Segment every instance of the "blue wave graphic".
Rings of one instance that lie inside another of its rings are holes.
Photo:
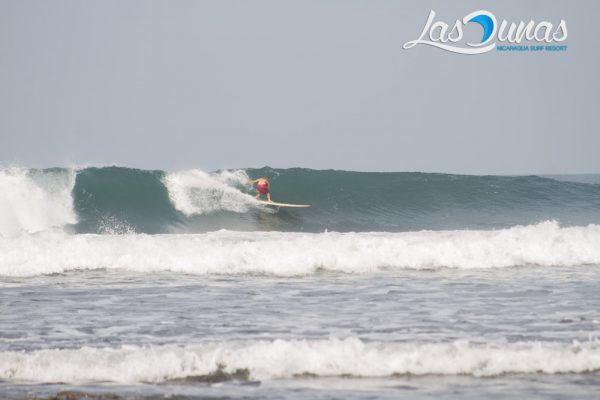
[[[487,15],[481,14],[477,16],[470,19],[469,22],[474,22],[480,24],[484,31],[482,39],[480,43],[484,43],[489,39],[492,34],[494,30],[494,23],[492,19]]]

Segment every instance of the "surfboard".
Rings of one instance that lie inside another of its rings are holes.
[[[259,203],[264,205],[268,205],[280,207],[302,208],[306,208],[311,206],[310,205],[292,204],[285,203],[271,202],[259,200]]]

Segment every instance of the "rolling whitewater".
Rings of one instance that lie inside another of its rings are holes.
[[[32,169],[11,167],[0,171],[0,390],[6,398],[49,396],[61,391],[79,391],[88,395],[112,393],[123,398],[343,398],[438,398],[473,397],[534,398],[541,393],[552,397],[587,398],[600,390],[600,210],[600,175],[548,176],[475,176],[411,172],[389,173],[267,168],[209,172],[198,170],[168,171],[107,167]],[[312,205],[308,208],[278,208],[259,204],[248,180],[269,175],[274,201]]]

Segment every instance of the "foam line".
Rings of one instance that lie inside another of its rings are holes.
[[[159,382],[186,377],[207,375],[216,371],[221,364],[226,372],[247,368],[251,379],[293,378],[303,374],[330,376],[386,377],[398,374],[431,375],[471,375],[476,377],[493,376],[510,373],[542,373],[546,374],[591,372],[600,370],[600,344],[596,342],[577,343],[539,342],[525,342],[490,344],[476,344],[463,341],[448,343],[402,343],[364,342],[356,338],[344,339],[219,342],[180,346],[166,345],[151,347],[126,346],[119,348],[83,348],[68,350],[42,350],[31,352],[0,352],[0,379],[11,381],[60,382],[103,381],[129,383],[138,382]]]
[[[534,225],[487,231],[428,231],[397,233],[305,233],[220,231],[206,234],[162,235],[129,234],[121,235],[68,235],[57,233],[26,235],[10,238],[0,238],[0,276],[26,276],[65,272],[76,269],[98,269],[102,268],[149,273],[157,271],[170,271],[202,275],[261,274],[280,276],[308,275],[323,270],[358,274],[375,272],[383,269],[478,268],[496,268],[531,265],[548,267],[563,266],[600,265],[600,225],[591,225],[584,227],[561,227],[554,220]]]

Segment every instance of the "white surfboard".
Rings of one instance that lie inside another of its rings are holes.
[[[272,202],[259,200],[259,203],[264,205],[268,205],[280,207],[302,208],[306,208],[311,206],[310,205],[292,204],[275,202],[271,201]]]

